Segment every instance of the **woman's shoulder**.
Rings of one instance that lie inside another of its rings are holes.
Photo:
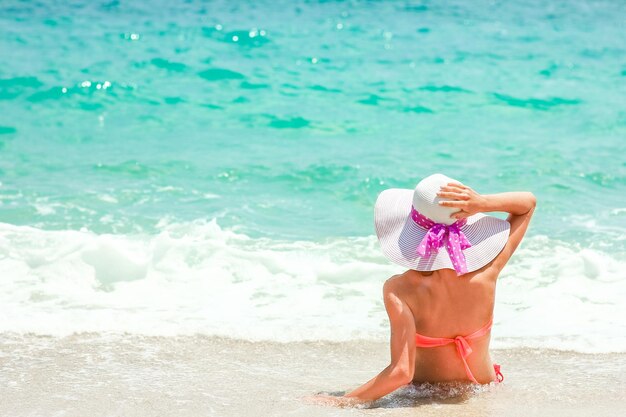
[[[400,283],[402,279],[404,274],[395,274],[397,275],[393,275],[387,279],[384,283],[383,287],[385,291],[390,290],[397,287]]]
[[[424,277],[421,273],[415,270],[407,270],[407,271],[392,276],[385,281],[384,288],[385,292],[392,291],[400,295],[405,293],[414,294],[417,288],[424,284],[422,281],[429,277]]]

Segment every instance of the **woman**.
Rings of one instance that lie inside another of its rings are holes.
[[[484,384],[504,379],[497,365],[493,365],[489,354],[490,332],[495,299],[496,279],[524,237],[535,209],[536,199],[531,192],[509,192],[487,195],[481,195],[468,186],[441,174],[434,174],[422,180],[414,190],[389,189],[381,193],[376,203],[375,214],[376,231],[383,251],[389,259],[409,269],[388,279],[383,286],[384,303],[389,317],[391,332],[391,360],[388,366],[368,382],[341,397],[317,395],[318,402],[344,405],[375,400],[408,383],[462,381]],[[482,212],[508,211],[508,218],[503,220]]]

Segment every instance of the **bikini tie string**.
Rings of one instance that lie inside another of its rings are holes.
[[[502,382],[504,379],[504,377],[502,373],[501,372],[501,368],[499,364],[494,364],[494,370],[496,374],[496,379],[497,377],[498,382]]]
[[[418,246],[417,251],[418,255],[425,258],[431,256],[432,252],[436,251],[445,244],[447,250],[457,275],[461,275],[467,273],[467,268],[466,259],[463,250],[472,246],[466,236],[460,229],[466,224],[467,218],[460,219],[450,225],[435,222],[417,211],[414,207],[412,207],[411,216],[415,223],[424,228],[428,229],[428,231]]]
[[[455,340],[455,344],[458,352],[463,358],[465,358],[471,354],[473,350],[465,338],[461,336],[457,336],[454,340]]]

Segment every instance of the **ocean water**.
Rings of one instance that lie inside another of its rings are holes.
[[[422,177],[442,171],[484,193],[530,189],[538,198],[538,207],[526,239],[501,276],[498,289],[493,344],[497,347],[546,347],[596,352],[626,352],[626,31],[626,5],[620,1],[388,1],[248,1],[233,2],[7,1],[0,5],[0,332],[63,335],[84,331],[163,335],[195,334],[275,341],[384,339],[389,335],[380,291],[385,278],[402,270],[382,257],[373,231],[373,205],[379,192],[390,187],[413,188]]]

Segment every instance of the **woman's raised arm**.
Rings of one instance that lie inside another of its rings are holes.
[[[458,219],[467,217],[479,212],[491,212],[500,211],[509,213],[507,220],[510,224],[509,237],[504,247],[491,264],[498,272],[503,268],[519,245],[528,228],[536,206],[536,198],[533,193],[526,191],[506,192],[494,194],[481,195],[466,185],[450,183],[442,188],[437,197],[448,198],[452,200],[439,201],[439,204],[446,207],[458,208],[460,210],[451,216]]]

